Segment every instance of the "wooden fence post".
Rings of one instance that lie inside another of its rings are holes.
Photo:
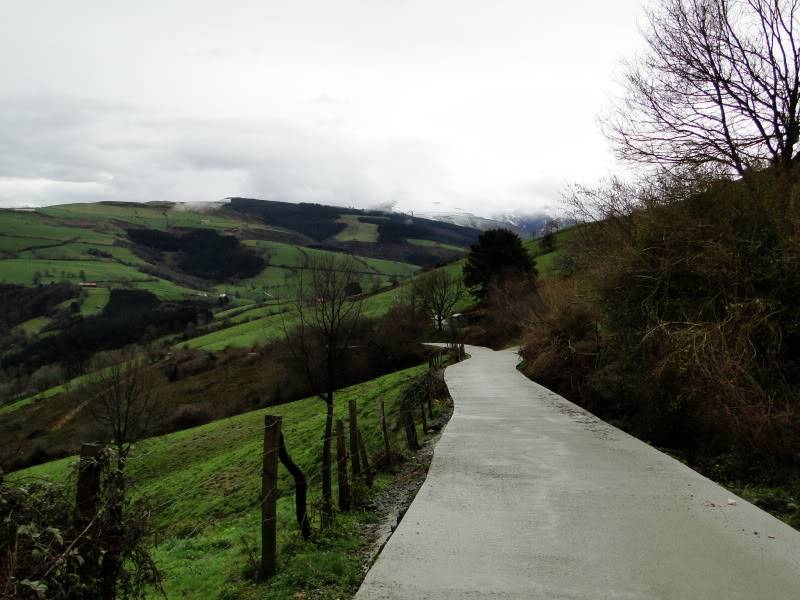
[[[427,421],[426,408],[424,398],[419,404],[420,411],[421,415],[423,435],[427,433],[428,429]]]
[[[100,458],[103,446],[99,444],[87,443],[81,446],[77,484],[76,502],[79,521],[84,525],[89,523],[96,516],[102,469]]]
[[[393,461],[391,446],[385,416],[385,407],[383,398],[381,397],[379,404],[379,415],[380,425],[382,432],[384,444],[385,460],[387,467],[391,468]]]
[[[352,476],[354,480],[361,475],[361,469],[359,452],[358,439],[357,410],[356,401],[352,399],[348,402],[349,414],[349,441],[351,464]]]
[[[360,430],[357,432],[358,439],[359,451],[361,456],[361,460],[365,481],[368,487],[372,489],[373,483],[373,476],[369,461],[368,454]]]
[[[401,410],[402,413],[402,417],[408,448],[412,452],[420,449],[417,436],[415,424],[413,418],[411,407],[407,406]]]
[[[262,509],[261,532],[261,555],[260,576],[262,580],[272,577],[276,571],[277,554],[276,513],[278,464],[281,434],[281,417],[265,414],[261,504]]]
[[[345,442],[344,425],[341,419],[336,422],[337,442],[337,469],[339,489],[338,497],[339,499],[339,507],[340,511],[348,511],[350,508],[350,494],[347,470],[347,452]]]

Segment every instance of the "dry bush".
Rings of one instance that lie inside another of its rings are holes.
[[[529,278],[513,276],[495,280],[489,284],[487,295],[487,311],[491,327],[489,331],[493,332],[493,339],[486,340],[491,346],[496,347],[506,344],[517,338],[530,320],[533,313],[541,304],[538,296],[535,282]]]
[[[539,285],[537,308],[529,314],[526,328],[522,340],[522,355],[525,362],[524,370],[530,376],[584,404],[590,404],[592,399],[590,392],[592,371],[597,367],[600,350],[596,319],[592,308],[584,295],[579,292],[580,286],[576,279],[549,279]]]
[[[696,453],[739,453],[759,460],[784,463],[797,460],[800,443],[800,311],[800,214],[796,202],[800,189],[791,179],[769,172],[754,175],[746,182],[735,182],[695,172],[655,178],[636,186],[613,182],[598,190],[579,190],[573,204],[584,223],[576,229],[570,251],[575,273],[569,281],[549,282],[540,289],[542,309],[536,311],[524,336],[527,372],[608,418],[616,419],[652,442],[685,451],[690,458]]]
[[[681,394],[688,404],[699,435],[709,436],[715,446],[772,458],[784,462],[793,462],[800,454],[800,405],[795,392],[784,378],[780,364],[768,364],[757,339],[764,336],[777,344],[781,336],[779,326],[761,306],[738,306],[736,312],[721,323],[676,327],[665,324],[650,334],[654,337],[660,337],[664,355],[652,371],[654,383],[662,382],[668,372],[678,372],[688,389]]]

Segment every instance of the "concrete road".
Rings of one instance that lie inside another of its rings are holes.
[[[399,599],[553,599],[800,600],[800,533],[664,454],[593,417],[575,405],[523,377],[516,369],[516,354],[468,346],[471,359],[448,368],[445,377],[456,405],[454,414],[437,446],[427,480],[357,593],[356,600]]]

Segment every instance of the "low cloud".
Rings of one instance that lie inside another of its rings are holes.
[[[425,144],[405,141],[358,141],[276,120],[155,118],[127,106],[96,104],[89,100],[44,98],[30,100],[0,99],[0,206],[41,205],[98,200],[199,202],[237,195],[292,201],[318,202],[346,206],[394,205],[431,194],[443,172],[433,149]]]

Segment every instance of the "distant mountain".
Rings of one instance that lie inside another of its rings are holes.
[[[434,265],[465,252],[468,246],[476,241],[479,233],[477,228],[408,214],[378,210],[365,210],[307,203],[293,203],[246,198],[231,197],[225,211],[255,218],[268,225],[301,235],[315,245],[334,250],[346,250],[358,255],[396,260],[420,266]]]
[[[490,218],[481,217],[460,209],[455,208],[449,209],[414,212],[414,216],[468,228],[483,231],[491,229],[503,228],[510,229],[521,235],[525,233],[522,229],[518,228],[516,224],[504,219]]]
[[[517,229],[525,233],[525,237],[537,237],[543,234],[547,226],[557,220],[545,213],[539,213],[528,215],[513,214],[495,217],[500,221],[508,223],[512,225]]]
[[[537,237],[543,234],[548,224],[555,223],[557,230],[567,225],[562,219],[555,218],[544,212],[529,214],[510,214],[496,215],[492,218],[481,217],[459,209],[447,209],[439,211],[426,211],[422,213],[414,213],[416,215],[439,221],[476,229],[481,231],[500,228],[510,229],[524,238]]]

